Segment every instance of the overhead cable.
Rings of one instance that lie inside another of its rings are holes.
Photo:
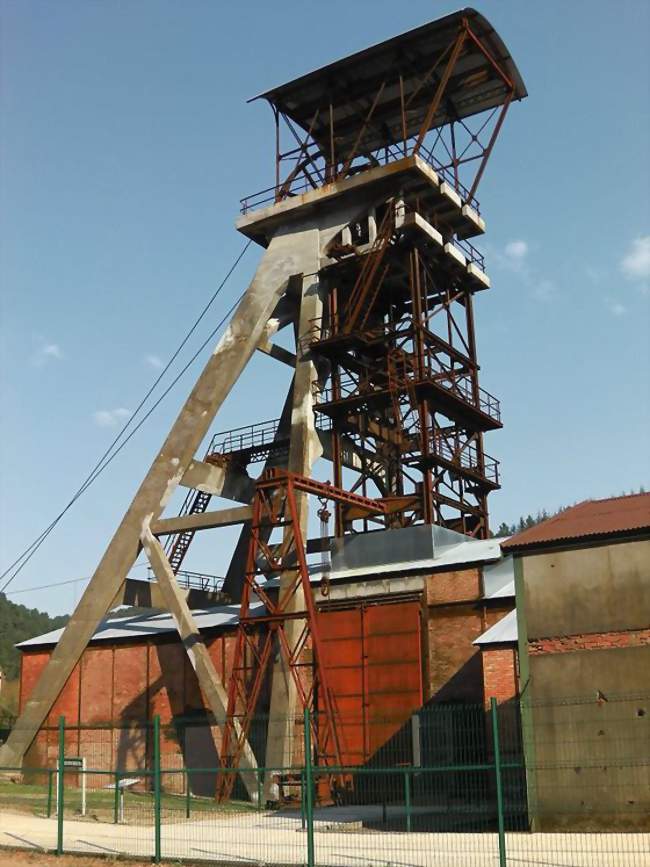
[[[19,556],[0,574],[0,581],[14,570],[0,590],[3,593],[29,561],[62,518],[119,453],[172,389],[227,320],[241,300],[243,293],[237,299],[175,378],[121,443],[120,442],[133,422],[203,319],[243,257],[252,242],[248,240],[219,285],[165,366],[139,403],[134,412],[128,419],[67,504],[53,520]]]

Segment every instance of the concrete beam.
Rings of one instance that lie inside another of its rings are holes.
[[[197,460],[191,462],[182,477],[180,483],[182,487],[188,488],[219,496],[223,489],[225,481],[226,469],[218,465]]]
[[[242,503],[249,503],[254,495],[255,489],[255,482],[246,472],[243,468],[229,464],[223,466],[209,462],[197,460],[191,462],[179,483],[184,487],[206,492],[216,496]]]
[[[307,345],[299,339],[308,333],[314,319],[322,315],[322,291],[317,278],[320,258],[320,242],[318,229],[314,231],[309,243],[312,249],[313,263],[303,283],[296,340],[297,358],[293,386],[288,470],[299,475],[310,476],[315,461],[323,452],[315,426],[313,403],[314,384],[318,381],[318,373]],[[288,664],[283,654],[279,653],[273,666],[266,757],[267,767],[287,767],[293,764],[293,748],[297,702],[297,690]],[[292,618],[285,621],[284,627],[289,647],[294,648],[304,628],[304,619]],[[296,502],[302,536],[306,540],[308,519],[308,495],[303,492],[296,492]],[[303,590],[298,587],[287,607],[289,612],[300,612],[306,610]],[[296,575],[293,571],[280,574],[279,598],[287,594]],[[272,775],[267,774],[263,793],[266,800],[273,799],[275,788],[272,784]],[[285,542],[293,532],[293,527],[286,527]]]
[[[158,520],[151,525],[151,531],[156,536],[170,535],[187,530],[201,530],[234,525],[244,523],[252,518],[252,506],[242,506],[208,512],[178,516]]]
[[[206,646],[182,592],[178,585],[168,560],[159,542],[153,535],[150,529],[145,525],[141,535],[142,546],[154,572],[166,606],[175,621],[177,629],[209,707],[218,725],[223,729],[227,720],[228,695],[215,668]],[[257,764],[254,753],[246,740],[239,762],[240,776],[252,802],[258,802],[258,791],[256,770]],[[242,734],[234,720],[238,738]]]
[[[14,766],[19,764],[44,721],[138,556],[142,529],[160,516],[186,472],[218,411],[253,354],[271,315],[293,274],[313,273],[312,229],[297,225],[279,231],[271,240],[252,281],[216,348],[210,357],[141,484],[27,701],[7,741],[0,749],[0,765]]]
[[[259,343],[257,349],[267,355],[285,364],[290,367],[295,367],[296,361],[296,355],[269,340],[265,340]]]

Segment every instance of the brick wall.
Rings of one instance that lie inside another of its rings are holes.
[[[516,660],[517,650],[514,646],[502,645],[494,645],[481,650],[483,675],[484,699],[487,708],[490,703],[490,698],[494,697],[499,704],[509,701],[518,695],[517,667]]]
[[[57,756],[57,725],[60,714],[66,717],[66,752],[70,755],[86,755],[89,765],[102,769],[117,767],[134,770],[143,767],[150,745],[148,723],[157,713],[160,717],[164,735],[161,744],[166,766],[182,766],[181,744],[174,731],[173,718],[201,715],[205,705],[195,673],[179,639],[163,638],[159,640],[110,644],[103,642],[87,648],[69,678],[26,757],[26,765],[34,767],[54,764]],[[22,653],[20,703],[23,708],[50,655],[50,650],[27,650]],[[228,678],[233,659],[235,636],[233,631],[207,637],[206,643],[217,671],[224,679]],[[188,742],[201,736],[200,729],[208,730],[206,726],[186,730]],[[173,778],[174,785],[182,786],[182,774]]]
[[[513,604],[508,599],[496,604],[486,604],[482,597],[482,573],[477,567],[436,573],[427,577],[425,597],[427,682],[428,690],[427,698],[436,702],[459,701],[482,703],[484,699],[484,687],[480,651],[472,644],[482,633],[512,610]]]
[[[602,650],[627,647],[638,647],[650,644],[650,629],[633,629],[627,630],[578,634],[536,639],[528,642],[529,655],[538,655],[546,653],[558,653],[587,650]]]

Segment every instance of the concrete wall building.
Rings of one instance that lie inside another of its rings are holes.
[[[540,825],[551,827],[571,822],[571,816],[588,814],[592,823],[647,826],[650,809],[650,770],[647,761],[650,738],[650,493],[609,499],[584,502],[507,540],[502,548],[514,556],[517,609],[517,630],[524,737],[529,785],[529,809]],[[503,644],[483,644],[483,653],[510,653],[515,635],[513,615],[492,630],[492,639],[502,631]],[[565,747],[569,739],[572,751],[569,768]],[[496,684],[503,672],[495,677],[488,672],[487,677]],[[581,712],[577,723],[575,709],[579,701]]]

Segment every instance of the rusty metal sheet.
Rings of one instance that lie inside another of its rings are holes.
[[[346,764],[361,764],[367,761],[404,723],[422,703],[422,668],[420,630],[420,607],[418,602],[363,606],[355,609],[319,612],[319,621],[329,685],[333,693],[341,742],[342,761]]]
[[[370,756],[398,731],[415,710],[422,705],[422,669],[420,627],[420,605],[416,602],[367,607],[364,613],[364,635],[366,679],[366,725],[367,750]]]
[[[578,539],[588,539],[592,537],[611,537],[619,535],[623,536],[650,529],[650,493],[637,494],[598,500],[586,501],[569,508],[546,520],[513,536],[502,544],[502,550],[511,552]]]
[[[362,608],[319,613],[318,620],[328,681],[333,695],[342,764],[362,764],[366,757],[364,745],[363,641]]]

